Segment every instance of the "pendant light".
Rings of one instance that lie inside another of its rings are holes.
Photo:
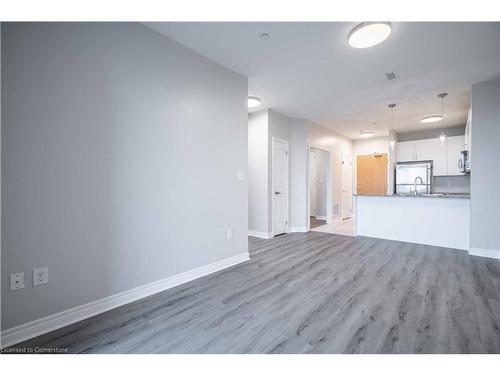
[[[447,95],[446,91],[442,93],[438,94],[438,96],[441,100],[442,104],[441,123],[441,133],[439,137],[441,143],[444,143],[446,136],[444,132],[444,99]]]
[[[391,135],[389,144],[390,144],[391,149],[394,149],[395,144],[394,135],[394,107],[397,105],[394,103],[392,103],[387,106],[391,109]]]

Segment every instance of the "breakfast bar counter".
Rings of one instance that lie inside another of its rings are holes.
[[[354,195],[354,235],[364,236],[424,244],[465,250],[469,250],[470,195],[444,195],[430,194],[415,196],[384,195],[380,196]]]

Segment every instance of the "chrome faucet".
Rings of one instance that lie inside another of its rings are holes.
[[[418,195],[417,188],[417,181],[420,180],[420,185],[424,184],[423,183],[423,179],[419,176],[418,175],[415,179],[414,184],[414,195],[416,196]]]

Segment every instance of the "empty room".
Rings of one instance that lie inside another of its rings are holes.
[[[500,22],[397,21],[388,16],[387,20],[300,22],[181,22],[143,21],[42,22],[1,20],[1,348],[2,354],[489,354],[500,354]]]

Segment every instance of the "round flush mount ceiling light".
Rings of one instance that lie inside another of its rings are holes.
[[[425,116],[420,119],[420,122],[423,123],[431,123],[438,122],[442,120],[442,115],[428,115],[430,116]]]
[[[258,97],[250,96],[248,98],[248,108],[254,108],[259,106],[261,102],[261,101]]]
[[[359,133],[360,137],[370,137],[374,135],[374,132],[372,131],[360,131]]]
[[[382,42],[390,36],[391,32],[391,27],[390,23],[386,22],[366,22],[358,25],[350,32],[349,36],[348,41],[351,47],[360,49],[364,48],[368,48],[376,45]]]

